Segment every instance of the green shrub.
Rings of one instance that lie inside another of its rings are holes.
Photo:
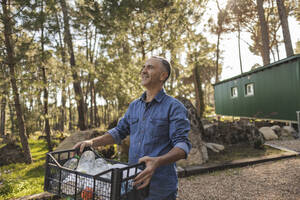
[[[0,194],[4,195],[3,196],[13,192],[13,188],[12,183],[7,182],[9,181],[3,181],[3,183],[1,179],[0,182],[2,182],[2,184],[0,186]]]

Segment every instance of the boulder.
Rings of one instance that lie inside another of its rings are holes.
[[[92,130],[78,131],[73,133],[68,137],[63,140],[58,146],[55,150],[56,151],[70,149],[77,143],[81,141],[87,140],[104,134],[105,132],[97,130],[98,129],[94,129]]]
[[[274,140],[278,139],[278,137],[275,133],[271,127],[261,127],[259,130],[263,135],[266,141],[267,140]]]
[[[253,125],[251,124],[245,127],[244,126],[244,131],[247,137],[248,141],[250,145],[257,149],[259,149],[263,148],[263,143],[264,145],[265,141],[263,134]]]
[[[0,149],[0,166],[12,164],[10,163],[21,163],[25,162],[25,157],[23,151],[22,153],[22,148],[18,145],[14,143],[9,143],[7,144],[1,148]],[[1,173],[0,176],[1,178]],[[1,188],[0,190],[1,192]]]
[[[263,145],[265,141],[263,136],[253,124],[249,124],[245,125],[243,123],[235,122],[234,123],[230,122],[219,122],[217,123],[210,124],[204,126],[204,130],[203,139],[208,142],[222,144],[226,146],[227,145],[242,143],[248,143],[255,148],[261,148]]]
[[[205,144],[207,147],[208,148],[215,152],[219,153],[219,152],[224,150],[225,149],[224,145],[213,143],[205,143]]]
[[[218,124],[216,123],[212,123],[214,124],[207,124],[203,125],[204,129],[205,130],[210,128]]]
[[[285,136],[292,136],[296,134],[297,133],[293,127],[289,126],[283,126],[282,131],[282,132],[284,135]]]
[[[201,150],[202,149],[196,148],[192,148],[189,153],[187,159],[182,159],[176,162],[177,166],[181,167],[185,167],[190,166],[202,164],[209,158],[207,157],[205,158],[204,159],[202,150],[206,151],[206,148]],[[207,154],[206,152],[205,156]]]
[[[275,133],[279,138],[282,134],[282,133],[281,129],[279,125],[274,125],[270,127]]]

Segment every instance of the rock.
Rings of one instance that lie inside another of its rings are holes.
[[[274,125],[270,127],[275,133],[279,138],[282,134],[280,133],[282,132],[280,126],[278,125]]]
[[[203,125],[204,129],[208,129],[214,126],[215,125],[216,125],[216,123],[214,124],[207,124]]]
[[[206,143],[205,146],[206,144],[207,148],[211,149],[213,151],[218,153],[219,152],[224,150],[226,148],[224,146],[219,144],[213,143]]]
[[[263,148],[263,144],[265,143],[265,140],[263,135],[255,126],[251,125],[244,127],[248,140],[249,144],[255,148],[258,149]]]
[[[283,132],[284,136],[292,136],[296,134],[297,133],[293,127],[289,126],[283,126],[282,130],[283,128],[282,134]]]
[[[103,135],[105,132],[97,130],[98,129],[91,129],[89,130],[73,132],[70,136],[66,138],[59,144],[55,150],[56,151],[58,151],[72,149],[75,144],[81,141],[87,140],[91,139],[100,135]],[[65,159],[67,158],[67,154],[62,154],[61,157],[61,159]]]
[[[72,149],[72,148],[76,143],[81,141],[90,139],[95,137],[96,136],[105,134],[103,133],[105,132],[101,132],[95,129],[96,130],[92,130],[80,131],[72,133],[72,134],[61,142],[55,150],[57,151],[61,150]]]
[[[177,166],[183,167],[196,165],[203,164],[205,159],[207,159],[208,158],[203,158],[202,152],[199,151],[202,151],[197,148],[192,148],[190,151],[189,155],[188,155],[187,159],[182,159],[176,162]],[[206,151],[206,148],[205,149]]]
[[[278,139],[278,137],[273,130],[269,127],[261,127],[259,130],[263,135],[266,141],[267,140],[274,140]]]
[[[19,145],[12,143],[10,143],[0,148],[0,166],[7,165],[13,163],[21,163],[25,162],[24,158],[25,158],[23,151],[22,153],[22,149]],[[5,170],[4,173],[10,173],[10,170]]]
[[[271,129],[275,131],[276,130],[280,130],[281,129],[279,125],[274,125],[270,127]]]
[[[197,160],[197,164],[201,164],[205,163],[208,159],[207,148],[204,141],[203,142],[202,137],[205,131],[201,120],[197,113],[196,109],[191,102],[191,101],[183,97],[176,97],[186,108],[188,112],[188,117],[190,121],[191,129],[189,133],[189,141],[190,139],[192,145],[195,149],[191,150],[190,154],[186,160],[187,162],[191,162]],[[192,154],[195,156],[190,156]],[[195,157],[192,159],[190,158]]]
[[[242,143],[248,143],[255,148],[260,148],[263,146],[264,142],[265,141],[263,136],[253,124],[251,124],[247,123],[245,126],[245,123],[240,123],[238,121],[234,122],[220,122],[207,125],[205,125],[205,130],[203,136],[203,140],[207,142],[214,143],[216,143],[224,145],[228,145]]]

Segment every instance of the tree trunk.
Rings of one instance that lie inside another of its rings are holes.
[[[107,113],[108,107],[108,103],[106,100],[106,105],[104,107],[104,124],[107,125],[107,119],[108,111]]]
[[[60,129],[63,133],[64,130],[64,128],[66,121],[66,95],[65,84],[65,80],[63,80],[62,89],[61,104],[62,104],[61,107],[61,122]]]
[[[23,112],[22,112],[18,89],[16,81],[15,66],[15,61],[14,48],[12,42],[12,33],[11,20],[11,16],[9,16],[9,10],[7,10],[8,5],[7,4],[7,0],[2,0],[1,4],[2,4],[3,17],[4,31],[5,45],[7,54],[7,58],[6,62],[9,68],[9,70],[10,80],[13,92],[13,95],[17,117],[20,138],[25,157],[25,162],[29,164],[32,163],[32,159],[28,142],[26,135],[26,132],[24,119]]]
[[[15,130],[15,125],[14,127],[15,123],[14,118],[14,113],[13,108],[11,103],[9,101],[8,107],[9,105],[9,112],[11,124],[11,135],[14,134]]]
[[[1,107],[0,122],[0,137],[3,137],[5,134],[5,124],[6,120],[5,115],[6,117],[6,103],[7,101],[5,96],[3,96],[1,102]]]
[[[42,92],[40,89],[38,92],[37,104],[38,110],[42,110],[43,108],[43,106],[41,100],[42,96]],[[39,130],[41,130],[42,132],[43,128],[43,122],[41,117],[40,116],[38,120],[38,124]],[[43,113],[40,114],[40,115],[41,116]]]
[[[204,128],[200,118],[197,114],[196,108],[193,105],[189,100],[183,97],[175,97],[182,102],[187,109],[188,113],[188,117],[190,121],[191,127],[191,129],[189,133],[189,138],[192,144],[192,148],[188,158],[184,160],[179,161],[178,163],[180,163],[183,165],[192,165],[205,163],[208,159],[207,147],[202,139],[202,138],[204,134]]]
[[[71,95],[70,89],[68,86],[68,93],[69,107],[69,129],[70,131],[73,130],[73,126],[72,115],[72,110]]]
[[[276,61],[275,56],[275,54],[272,48],[271,51],[271,52],[274,62]]]
[[[290,34],[288,22],[288,19],[286,13],[286,9],[284,5],[284,0],[276,0],[277,4],[278,11],[281,23],[284,40],[284,41],[286,52],[287,57],[294,55],[291,39]]]
[[[90,85],[90,73],[89,73],[86,86],[85,90],[83,88],[83,91],[85,91],[84,105],[85,106],[84,108],[85,112],[86,126],[88,126],[89,122],[88,118],[89,118],[88,112],[89,114],[88,103],[89,105],[88,100],[88,96],[90,92],[89,93]]]
[[[201,85],[202,85],[201,79],[200,76],[200,66],[198,65],[196,65],[193,70],[194,84],[195,91],[196,97],[196,106],[197,114],[200,118],[201,119],[203,115],[204,111],[204,106],[203,93]]]
[[[280,60],[279,48],[278,43],[277,41],[276,46],[276,50],[277,56],[277,60]]]
[[[67,42],[68,50],[70,57],[70,63],[72,74],[73,80],[73,84],[75,95],[75,99],[77,104],[78,118],[78,123],[80,130],[85,130],[86,128],[86,120],[84,106],[84,100],[82,91],[80,83],[80,78],[79,78],[75,68],[76,68],[75,58],[74,53],[72,40],[72,36],[70,32],[69,19],[66,2],[65,0],[60,0],[60,3],[62,8],[64,23],[64,31],[65,41]]]
[[[94,107],[94,111],[93,109],[94,113],[94,123],[95,127],[99,127],[100,125],[100,119],[98,113],[98,109],[96,100],[96,96],[97,94],[95,89],[95,85],[93,83],[93,89],[92,87],[94,94],[93,98]]]
[[[218,75],[219,67],[219,53],[220,49],[219,51],[220,37],[221,33],[219,31],[218,33],[217,38],[217,42],[216,57],[216,67],[215,71],[216,69],[215,73],[216,71],[215,76],[215,82],[216,84],[219,80],[219,73]]]
[[[242,60],[241,57],[241,51],[240,36],[241,33],[240,28],[240,24],[238,21],[238,46],[239,56],[240,66],[241,74],[243,74]]]
[[[94,85],[94,81],[92,80],[90,80],[90,124],[92,128],[94,125],[94,116],[93,107],[94,93],[93,89]]]
[[[262,51],[263,65],[266,65],[270,63],[270,55],[269,38],[269,33],[267,24],[265,18],[264,10],[263,5],[263,0],[257,0],[257,10],[259,17],[261,32],[262,47]]]
[[[48,85],[45,66],[44,46],[44,20],[41,20],[41,51],[42,49],[41,56],[41,67],[43,83],[43,93],[44,111],[45,129],[46,137],[48,148],[48,150],[51,152],[53,150],[51,142],[51,133],[49,121],[48,106],[48,88],[47,90]],[[43,6],[44,2],[42,0],[41,3],[41,18],[44,19],[44,10]]]
[[[62,92],[61,101],[62,105],[61,110],[61,123],[60,127],[61,131],[64,131],[64,126],[66,122],[66,88],[65,90],[66,86],[65,76],[63,76],[62,85]],[[56,14],[56,21],[58,29],[59,43],[59,45],[61,49],[62,64],[64,67],[66,62],[65,53],[65,46],[64,46],[61,34],[61,30],[59,20],[57,12]]]

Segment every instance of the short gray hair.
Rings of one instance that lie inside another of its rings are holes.
[[[168,79],[171,73],[171,66],[170,62],[166,59],[162,57],[158,56],[152,56],[152,58],[155,58],[160,60],[162,64],[166,71],[167,71],[168,75],[164,82],[166,82]]]

